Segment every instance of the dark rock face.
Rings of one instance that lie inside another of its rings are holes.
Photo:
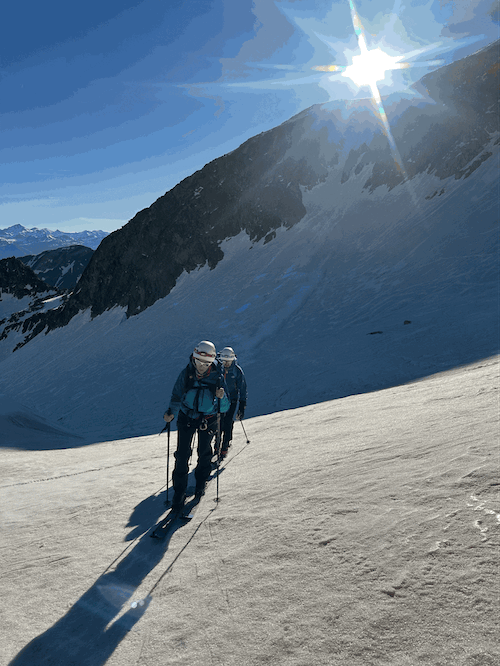
[[[54,250],[49,250],[37,255],[30,255],[19,258],[24,264],[28,266],[41,278],[48,284],[62,290],[72,290],[76,285],[83,271],[88,264],[93,254],[93,250],[83,246],[76,245]]]
[[[12,257],[0,260],[0,294],[5,293],[12,294],[16,299],[21,299],[27,296],[34,296],[40,294],[45,294],[53,291],[49,285],[37,276],[33,270],[27,266],[17,258]]]
[[[246,230],[253,241],[258,241],[280,226],[290,227],[298,222],[306,212],[302,202],[300,185],[312,186],[320,177],[306,160],[284,159],[297,124],[296,120],[249,140],[234,152],[216,160],[182,182],[147,209],[140,212],[123,228],[105,238],[91,260],[66,308],[62,324],[66,323],[66,318],[81,309],[91,307],[94,316],[115,305],[126,306],[128,315],[137,314],[168,293],[184,270],[191,271],[207,263],[213,269],[223,257],[219,242]]]
[[[250,139],[236,150],[214,161],[184,180],[146,209],[139,212],[125,227],[103,238],[66,305],[29,322],[33,336],[42,330],[64,325],[79,311],[90,307],[93,317],[116,305],[125,307],[128,316],[135,315],[169,293],[184,270],[190,271],[207,264],[212,270],[223,257],[220,242],[245,230],[252,241],[272,242],[278,227],[292,228],[306,213],[301,193],[322,182],[336,169],[341,174],[338,198],[342,198],[342,187],[368,165],[371,171],[363,187],[371,193],[383,185],[390,189],[420,173],[430,173],[442,179],[449,177],[465,178],[491,155],[485,149],[498,125],[498,42],[470,57],[425,76],[418,85],[435,103],[420,100],[396,106],[388,113],[391,130],[406,173],[398,167],[383,128],[373,114],[370,126],[366,124],[366,108],[363,109],[363,131],[359,131],[361,114],[354,114],[343,127],[327,105],[312,107],[274,129]],[[429,199],[438,193],[429,191]]]
[[[32,317],[38,322],[43,316],[43,310],[47,308],[44,302],[49,298],[62,295],[60,291],[52,287],[38,277],[32,269],[15,257],[0,260],[0,341],[9,337],[10,333],[15,332],[18,339],[33,329]],[[59,299],[54,299],[57,305],[61,304]],[[17,346],[24,344],[24,340],[20,341]],[[22,330],[22,336],[18,335]]]

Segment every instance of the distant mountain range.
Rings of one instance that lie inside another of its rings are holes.
[[[70,233],[34,228],[29,229],[19,224],[0,230],[0,259],[8,257],[19,257],[27,255],[36,255],[45,251],[73,245],[82,245],[95,250],[108,233],[104,231],[85,231]]]

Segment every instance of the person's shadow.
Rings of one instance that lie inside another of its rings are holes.
[[[163,539],[159,540],[150,538],[154,525],[165,510],[165,493],[161,492],[140,503],[134,510],[129,521],[129,526],[136,526],[125,540],[136,539],[117,558],[59,621],[24,647],[12,660],[8,666],[41,666],[45,664],[71,664],[75,666],[103,666],[120,642],[144,614],[152,600],[152,593],[160,581],[170,570],[208,516],[198,526],[175,559],[162,573],[158,580],[145,598],[129,603],[132,595],[146,577],[160,562],[168,549],[171,536],[185,523],[177,519]]]

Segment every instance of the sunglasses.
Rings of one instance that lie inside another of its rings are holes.
[[[202,360],[195,357],[195,359],[194,359],[196,363],[202,366],[209,366],[211,363],[211,357],[210,360]]]

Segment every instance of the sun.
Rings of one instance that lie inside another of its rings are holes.
[[[407,181],[407,177],[403,163],[392,134],[377,82],[384,80],[387,72],[393,70],[410,67],[408,62],[402,62],[404,55],[392,56],[380,48],[368,49],[363,26],[355,7],[354,0],[349,0],[354,31],[358,42],[359,55],[352,56],[351,65],[340,65],[318,66],[312,68],[317,71],[342,73],[341,75],[347,77],[359,88],[368,87],[371,93],[371,98],[377,114],[382,124],[391,148],[396,166]]]
[[[346,67],[341,75],[351,79],[357,87],[368,87],[373,88],[377,82],[384,79],[387,71],[404,68],[408,63],[399,63],[400,57],[391,56],[379,48],[370,50],[366,49],[362,49],[361,54],[352,58],[352,64]]]

